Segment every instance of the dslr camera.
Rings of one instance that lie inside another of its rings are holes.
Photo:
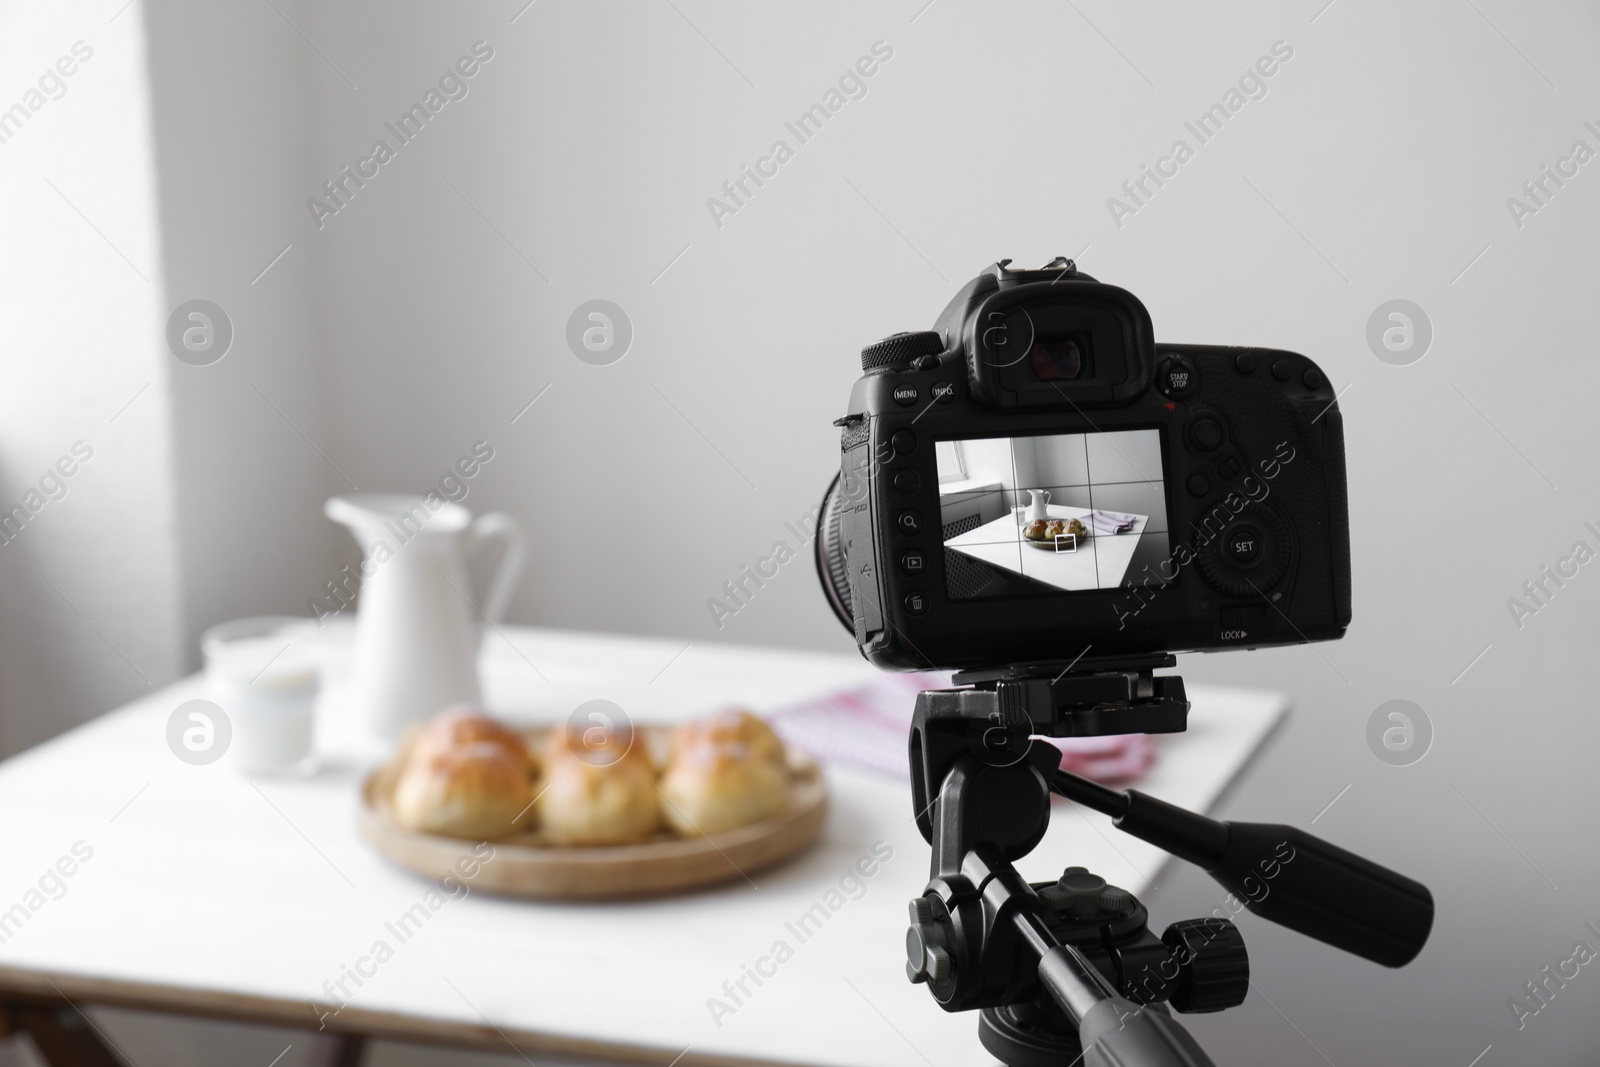
[[[1090,661],[1337,639],[1351,618],[1349,537],[1342,423],[1334,393],[1321,369],[1304,355],[1275,349],[1156,343],[1148,310],[1131,292],[1096,280],[1060,257],[1037,271],[996,262],[960,290],[928,331],[896,334],[866,347],[842,428],[841,470],[824,499],[815,546],[817,568],[832,606],[869,660],[885,670],[982,669],[1005,665],[1067,663],[1092,652]]]

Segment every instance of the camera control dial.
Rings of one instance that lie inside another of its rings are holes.
[[[866,372],[887,368],[908,365],[919,357],[937,355],[944,349],[942,334],[934,331],[918,331],[897,333],[866,346],[861,352],[862,370]]]
[[[1288,570],[1291,556],[1289,528],[1273,508],[1262,504],[1250,504],[1228,522],[1218,536],[1204,526],[1196,527],[1195,560],[1207,583],[1226,596],[1254,600],[1266,594],[1284,578]]]

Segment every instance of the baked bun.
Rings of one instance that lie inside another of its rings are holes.
[[[660,826],[660,813],[654,772],[647,760],[630,754],[611,763],[591,763],[569,752],[548,760],[536,807],[545,838],[554,845],[622,845],[648,840]]]
[[[655,773],[644,737],[627,726],[606,727],[569,725],[553,728],[543,742],[540,753],[547,768],[572,759],[594,766],[605,766],[625,762],[636,765]]]
[[[715,745],[701,744],[678,752],[660,784],[663,817],[674,830],[684,836],[708,835],[756,822],[780,810],[788,800],[788,778],[783,766],[768,758],[761,758],[744,746],[732,744]]]
[[[410,748],[407,763],[425,763],[438,755],[473,744],[491,744],[502,748],[523,767],[525,776],[531,776],[536,770],[534,758],[522,736],[514,730],[471,705],[458,705],[436,715],[420,730]]]
[[[681,755],[702,747],[741,746],[751,757],[772,762],[781,768],[786,767],[786,758],[783,744],[771,727],[762,719],[747,711],[734,709],[724,711],[679,725],[673,733],[671,749],[674,763]]]
[[[533,794],[524,754],[520,761],[515,753],[496,743],[480,742],[437,752],[420,761],[414,757],[403,771],[393,793],[392,806],[396,821],[414,830],[454,837],[484,840],[498,839],[529,827]]]

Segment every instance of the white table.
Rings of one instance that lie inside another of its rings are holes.
[[[588,1056],[658,1065],[772,1062],[958,1067],[993,1063],[976,1040],[976,1017],[947,1015],[902,975],[905,907],[926,880],[928,849],[913,826],[906,783],[832,767],[830,818],[819,847],[790,864],[708,892],[648,902],[550,905],[472,895],[448,903],[369,978],[332,1025],[393,1038],[452,1042],[529,1056]],[[79,842],[94,852],[0,948],[0,990],[314,1028],[323,986],[385,936],[385,924],[418,902],[431,884],[392,867],[358,838],[356,788],[364,768],[336,727],[346,634],[331,626],[335,665],[325,714],[335,761],[317,777],[299,782],[243,780],[223,766],[189,767],[168,751],[162,731],[173,707],[200,694],[198,678],[184,680],[0,764],[0,810],[6,811],[4,909]],[[613,700],[639,721],[673,720],[733,701],[761,709],[869,677],[873,670],[859,658],[528,629],[506,628],[486,644],[483,665],[490,704],[507,717],[555,721],[591,697]],[[1281,695],[1195,686],[1189,733],[1160,740],[1161,758],[1142,789],[1203,811],[1235,776],[1287,708]],[[1139,894],[1147,891],[1163,860],[1153,847],[1115,833],[1105,819],[1059,802],[1048,838],[1018,866],[1032,879],[1053,878],[1068,863],[1085,865]],[[878,842],[893,856],[803,945],[786,928]],[[795,954],[718,1026],[707,1005],[781,939]]]
[[[1017,507],[1009,514],[946,541],[945,546],[997,567],[1069,591],[1119,587],[1149,519],[1138,515],[1133,529],[1123,534],[1095,534],[1079,540],[1072,548],[1055,545],[1042,548],[1026,542],[1021,533],[1025,508]],[[1092,509],[1053,504],[1047,506],[1048,518],[1086,520]]]

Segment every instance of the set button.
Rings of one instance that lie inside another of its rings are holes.
[[[917,442],[916,434],[907,429],[901,429],[893,433],[890,438],[890,445],[896,455],[907,455],[915,449]]]
[[[908,495],[916,492],[920,485],[920,478],[914,470],[904,469],[893,473],[892,484],[895,491],[903,495]]]
[[[1242,567],[1252,567],[1261,557],[1263,549],[1260,531],[1251,525],[1242,524],[1232,528],[1229,532],[1224,547],[1228,557],[1234,563]]]

